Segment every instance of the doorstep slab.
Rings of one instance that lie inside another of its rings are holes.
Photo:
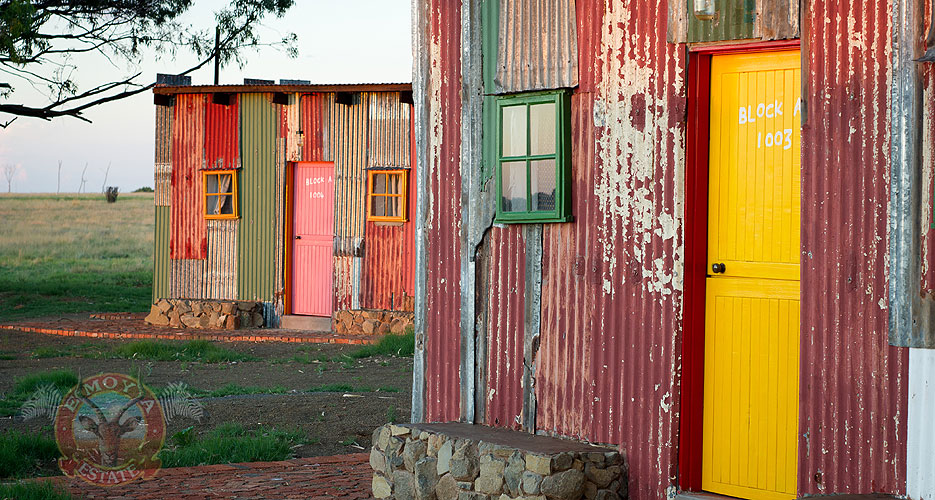
[[[326,317],[295,315],[283,315],[280,320],[280,325],[281,329],[326,332],[331,331],[331,317]]]

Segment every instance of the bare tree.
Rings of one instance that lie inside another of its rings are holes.
[[[86,161],[86,165],[82,171],[81,177],[81,180],[78,191],[79,193],[83,192],[83,190],[87,181],[85,177],[86,172],[88,167],[88,163]]]
[[[19,167],[18,165],[12,164],[5,164],[2,169],[3,174],[8,184],[8,193],[11,193],[12,182]]]
[[[178,52],[189,52],[198,60],[178,74],[187,75],[215,60],[220,66],[230,62],[242,63],[245,51],[264,46],[283,47],[291,57],[297,55],[295,34],[287,34],[279,40],[263,41],[258,30],[267,16],[284,17],[294,0],[235,0],[215,13],[213,26],[208,30],[182,23],[183,15],[193,4],[193,0],[0,0],[0,77],[7,81],[0,81],[0,117],[7,115],[13,118],[0,121],[0,128],[4,128],[20,116],[48,119],[69,116],[90,122],[82,113],[89,108],[149,91],[156,83],[144,79],[136,67],[143,54],[174,58]],[[96,54],[117,68],[126,66],[129,70],[116,77],[96,74],[92,71],[79,73],[74,57],[82,54]],[[17,87],[31,87],[46,95],[30,103],[12,103]]]
[[[111,163],[113,162],[109,162],[105,172],[104,180],[102,184],[102,194],[105,193],[106,186],[109,173],[109,169],[111,168]]]

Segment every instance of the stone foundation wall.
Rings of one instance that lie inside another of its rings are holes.
[[[390,333],[397,334],[404,334],[408,328],[413,326],[413,312],[372,310],[360,309],[362,310],[340,310],[333,315],[332,328],[335,333],[351,335],[382,335]]]
[[[167,326],[175,328],[235,330],[240,328],[263,327],[262,303],[251,301],[228,301],[173,299],[162,299],[152,306],[150,313],[145,319],[147,323],[157,326]]]
[[[615,500],[627,498],[627,467],[623,456],[616,451],[566,452],[544,455],[479,440],[461,439],[419,430],[417,425],[386,425],[374,431],[370,462],[374,471],[372,486],[373,495],[379,499],[409,500],[574,500],[583,499]]]

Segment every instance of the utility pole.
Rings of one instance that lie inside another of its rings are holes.
[[[86,161],[86,164],[83,170],[82,169],[81,180],[78,192],[82,193],[85,186],[86,182],[85,174],[88,167],[88,163]]]
[[[61,176],[62,162],[60,159],[58,162],[57,187],[57,189],[56,193],[59,194],[60,192]]]
[[[109,174],[109,170],[112,162],[109,162],[107,167],[105,171],[105,175],[103,184],[102,185],[102,195],[105,191],[107,182],[107,178]]]
[[[216,36],[214,54],[214,85],[219,85],[219,68],[220,70],[219,55],[220,32],[220,28],[218,25],[216,28]]]

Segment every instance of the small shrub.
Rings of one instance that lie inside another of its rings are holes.
[[[358,359],[380,355],[403,357],[412,357],[414,353],[414,334],[411,332],[401,335],[387,335],[380,339],[377,344],[365,346],[349,354],[349,358]]]
[[[108,186],[106,189],[106,199],[108,203],[115,203],[117,199],[118,195],[118,187]]]
[[[34,475],[40,464],[56,460],[60,455],[54,440],[39,433],[25,433],[15,430],[10,430],[0,435],[0,478],[16,478]]]
[[[132,192],[137,193],[150,193],[154,192],[153,188],[151,187],[145,186],[137,189]]]
[[[9,484],[0,484],[0,498],[5,499],[28,500],[73,500],[72,495],[61,485],[53,483],[49,481],[29,481]]]

